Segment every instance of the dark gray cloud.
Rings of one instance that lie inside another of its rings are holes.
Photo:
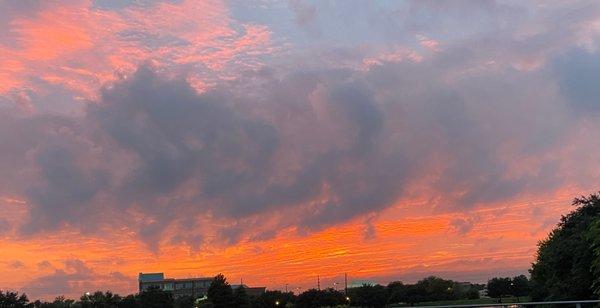
[[[78,259],[69,259],[64,261],[61,268],[54,268],[52,273],[38,277],[29,282],[21,290],[35,298],[52,299],[57,296],[62,295],[69,297],[79,297],[83,289],[92,292],[103,288],[105,281],[112,281],[111,286],[113,292],[118,292],[126,290],[132,287],[134,279],[126,276],[119,272],[114,272],[106,274],[99,273],[95,271],[86,263]],[[48,267],[44,264],[44,268]]]
[[[43,230],[59,228],[62,221],[69,220],[62,215],[66,213],[81,220],[81,225],[85,225],[86,215],[86,207],[90,206],[90,201],[100,189],[107,184],[107,176],[103,171],[95,170],[87,172],[76,165],[77,158],[72,155],[77,153],[64,144],[53,144],[47,146],[36,154],[34,159],[40,170],[40,184],[27,189],[26,193],[30,202],[38,206],[32,207],[31,219],[35,224],[29,224],[22,230],[28,233],[35,233]]]
[[[580,49],[575,49],[561,56],[557,57],[554,64],[562,93],[569,98],[570,105],[575,112],[583,113],[596,112],[600,110],[600,88],[598,85],[598,77],[600,74],[600,55]]]
[[[464,235],[470,232],[473,228],[476,222],[476,218],[474,217],[469,217],[467,218],[456,218],[452,220],[451,220],[450,224],[453,229],[460,235]]]

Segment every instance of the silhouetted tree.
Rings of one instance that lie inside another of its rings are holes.
[[[412,305],[413,304],[421,302],[426,301],[428,296],[427,292],[422,284],[421,285],[417,284],[413,284],[415,285],[408,285],[406,291],[406,295],[405,302]]]
[[[174,300],[174,307],[177,308],[193,308],[195,305],[195,298],[191,296],[187,295],[182,296],[178,297]]]
[[[139,295],[140,300],[139,301],[141,307],[148,308],[167,308],[174,307],[174,303],[173,298],[171,292],[166,292],[157,287],[150,287]]]
[[[383,307],[387,304],[388,300],[388,293],[385,287],[378,285],[366,285],[366,284],[360,287],[349,289],[350,304],[354,306],[367,307],[373,307],[378,308]]]
[[[66,298],[65,297],[61,295],[62,296],[57,296],[52,303],[56,308],[66,308],[74,306],[75,300]]]
[[[502,298],[502,296],[506,296],[511,295],[511,279],[507,277],[500,278],[498,277],[494,277],[488,281],[487,286],[488,292],[488,296],[495,298]]]
[[[464,294],[461,298],[462,299],[471,299],[471,300],[475,299],[479,299],[480,297],[478,289],[473,286],[471,286]]]
[[[457,299],[455,295],[456,293],[455,283],[451,280],[447,280],[439,277],[434,276],[430,276],[419,281],[417,284],[426,290],[426,298],[428,301],[449,300]]]
[[[100,291],[97,291],[92,294],[85,294],[80,297],[79,305],[83,308],[117,308],[121,300],[120,296],[109,291],[104,292]]]
[[[6,291],[4,294],[0,289],[0,307],[23,308],[27,306],[29,302],[28,298],[27,298],[26,294],[23,294],[19,295],[18,292],[14,292]]]
[[[342,305],[346,302],[344,294],[338,291],[331,288],[327,288],[329,289],[321,290],[311,289],[304,292],[299,295],[296,300],[296,307],[302,308],[305,307],[312,307],[331,306]]]
[[[403,303],[413,304],[421,302],[425,302],[445,300],[472,299],[479,299],[479,290],[483,290],[487,285],[483,284],[480,285],[443,279],[435,276],[431,276],[420,280],[414,284],[404,284],[399,281],[390,283],[386,288],[388,296],[388,304]]]
[[[214,306],[210,300],[203,300],[201,301],[196,303],[196,307],[199,308],[214,308]]]
[[[220,274],[216,275],[208,288],[207,297],[211,301],[215,308],[220,308],[231,307],[233,300],[233,292],[231,287],[227,281],[224,275]]]
[[[401,281],[395,281],[390,283],[389,283],[386,288],[387,288],[388,298],[388,304],[391,304],[405,302],[406,298],[407,288],[406,284],[405,286]]]
[[[524,296],[528,296],[530,292],[530,283],[528,278],[524,275],[520,275],[512,278],[511,283],[511,290],[510,294],[518,298]]]
[[[137,295],[132,295],[130,294],[123,298],[122,299],[120,303],[118,305],[119,308],[140,308],[140,297]]]
[[[593,276],[592,289],[596,296],[600,296],[600,217],[596,217],[590,225],[586,234],[586,239],[591,243],[593,255],[594,257],[592,262],[591,269]],[[593,199],[587,202],[598,202],[599,195],[591,197]]]
[[[272,290],[265,292],[259,296],[251,299],[250,301],[253,308],[267,308],[284,307],[292,304],[296,302],[297,297],[291,292],[284,292],[277,290]],[[276,305],[277,302],[280,305]]]
[[[249,297],[246,292],[244,286],[240,286],[234,290],[233,295],[233,302],[235,306],[235,307],[246,308],[250,307],[250,301]]]
[[[593,291],[593,283],[599,276],[594,274],[593,267],[594,262],[597,258],[594,253],[594,241],[589,235],[589,231],[594,221],[600,218],[600,195],[593,194],[588,197],[577,198],[572,203],[578,208],[562,218],[557,227],[551,231],[547,239],[540,242],[538,246],[537,257],[530,270],[531,276],[531,298],[536,301],[553,300],[569,300],[597,298]]]

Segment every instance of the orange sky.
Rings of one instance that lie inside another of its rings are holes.
[[[18,286],[47,298],[54,296],[55,286],[35,280],[44,275],[56,275],[57,271],[75,275],[67,281],[74,290],[68,296],[78,296],[80,289],[109,289],[123,293],[136,292],[137,272],[163,271],[167,276],[181,278],[213,275],[222,272],[235,284],[242,278],[245,284],[266,286],[275,289],[284,289],[287,282],[289,289],[304,290],[315,286],[317,276],[321,277],[322,286],[343,281],[343,273],[348,273],[350,280],[369,279],[382,283],[398,279],[411,283],[426,275],[435,274],[452,279],[482,282],[494,275],[505,275],[525,273],[534,257],[537,241],[543,238],[563,214],[571,210],[570,196],[560,195],[547,200],[525,200],[473,211],[470,215],[434,214],[429,210],[422,211],[423,203],[400,204],[379,214],[367,224],[360,219],[302,237],[291,230],[283,232],[273,239],[262,241],[246,241],[230,247],[213,247],[199,252],[184,246],[163,246],[158,253],[151,251],[130,232],[112,230],[104,236],[88,237],[67,231],[29,240],[16,239],[9,236],[2,239],[0,255],[0,284],[14,288]],[[467,219],[471,225],[462,231],[453,226],[452,220]],[[64,264],[65,260],[81,260],[86,268],[82,269]],[[90,271],[90,275],[78,279],[76,274]],[[25,205],[13,202],[6,207],[22,207]],[[112,276],[117,271],[125,276]],[[374,231],[366,231],[371,223]]]

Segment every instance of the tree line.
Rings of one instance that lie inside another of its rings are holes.
[[[502,297],[506,297],[510,296],[518,298],[517,300],[521,297],[529,296],[531,291],[530,282],[528,278],[524,275],[520,275],[512,278],[508,277],[496,277],[489,280],[487,284],[487,296],[494,298],[498,298],[501,302]]]
[[[206,298],[199,299],[189,296],[173,297],[172,293],[156,288],[150,288],[143,292],[122,297],[109,291],[105,292],[98,291],[91,294],[84,294],[77,301],[60,296],[51,302],[36,301],[30,303],[26,295],[13,292],[0,293],[0,307],[30,308],[64,308],[68,307],[89,308],[172,308],[208,307],[214,308],[237,307],[245,308],[308,307],[324,307],[347,306],[372,307],[385,307],[393,303],[415,303],[428,301],[479,298],[479,290],[484,286],[467,283],[463,283],[432,276],[423,279],[414,284],[405,284],[399,281],[392,282],[385,286],[377,284],[373,285],[367,284],[354,288],[350,288],[347,293],[333,288],[321,289],[309,289],[297,295],[292,292],[284,292],[276,290],[269,290],[258,296],[251,296],[246,293],[244,287],[232,288],[224,275],[220,274],[213,279],[207,291]]]

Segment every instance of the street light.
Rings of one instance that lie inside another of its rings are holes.
[[[275,305],[278,306],[279,306],[280,302],[279,301],[275,301]]]

